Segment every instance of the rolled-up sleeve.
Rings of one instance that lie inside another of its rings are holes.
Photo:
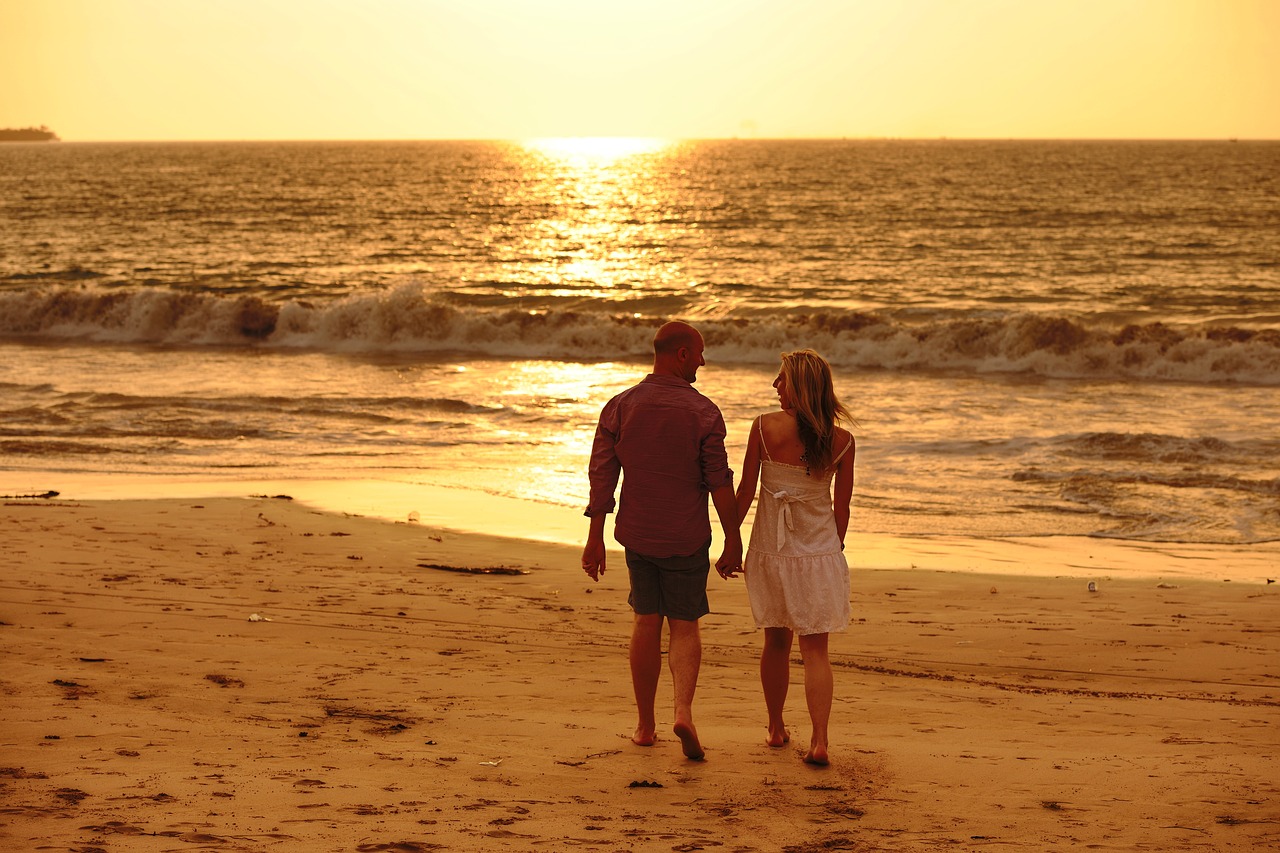
[[[618,408],[615,401],[610,401],[601,412],[594,439],[589,466],[590,491],[588,505],[583,515],[590,517],[613,512],[615,508],[615,493],[621,470],[621,464],[616,451],[619,422]]]
[[[701,444],[700,461],[703,485],[707,492],[711,493],[726,485],[733,487],[733,472],[728,463],[725,441],[727,431],[722,416],[718,410],[714,410],[714,414],[709,417]]]

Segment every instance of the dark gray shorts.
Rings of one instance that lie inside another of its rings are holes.
[[[629,571],[631,586],[628,602],[635,613],[642,615],[660,614],[668,618],[689,621],[695,621],[710,612],[706,589],[710,566],[709,542],[691,555],[662,558],[647,557],[626,548],[625,556]]]

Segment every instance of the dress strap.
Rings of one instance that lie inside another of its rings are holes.
[[[772,460],[766,444],[762,427],[762,422],[763,416],[759,416],[756,420],[757,429],[759,434],[762,449],[765,459],[772,462]]]
[[[834,468],[839,461],[843,456],[853,445],[854,441],[852,436],[850,436],[850,440],[846,444],[831,460],[830,467]]]

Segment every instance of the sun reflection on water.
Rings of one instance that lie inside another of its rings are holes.
[[[592,137],[529,139],[518,144],[525,155],[525,180],[516,191],[523,208],[535,212],[513,236],[512,254],[519,259],[518,290],[524,295],[551,295],[557,298],[626,299],[635,291],[670,285],[683,274],[664,256],[666,235],[677,201],[666,161],[675,147],[672,140],[658,138]]]
[[[539,430],[536,447],[531,454],[538,462],[520,482],[519,489],[538,501],[556,504],[586,505],[585,470],[594,438],[597,416],[608,398],[643,374],[643,369],[632,364],[563,362],[559,361],[529,360],[511,363],[492,373],[495,383],[489,392],[524,423],[539,423],[552,428]]]

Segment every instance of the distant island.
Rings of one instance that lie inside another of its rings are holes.
[[[39,128],[33,127],[14,129],[0,129],[0,142],[60,141],[58,136],[46,126],[41,125]]]

